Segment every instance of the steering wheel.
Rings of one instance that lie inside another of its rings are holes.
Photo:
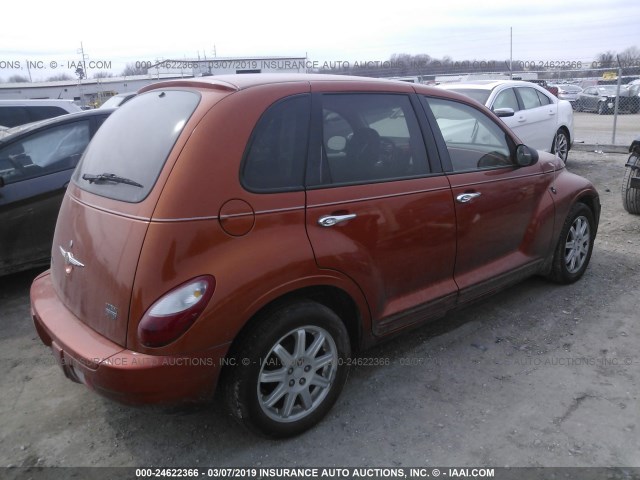
[[[8,155],[7,159],[8,159],[10,164],[14,167],[14,169],[21,173],[24,173],[25,169],[24,165],[20,162],[17,159],[22,156],[27,156],[23,153],[19,153],[21,154],[12,155]]]

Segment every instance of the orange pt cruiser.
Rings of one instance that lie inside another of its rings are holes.
[[[132,404],[169,404],[207,400],[219,386],[232,415],[256,432],[275,437],[295,435],[317,423],[334,404],[346,380],[349,357],[358,350],[500,290],[531,275],[542,274],[561,284],[580,279],[589,263],[600,214],[599,194],[588,181],[567,171],[558,157],[527,148],[489,109],[459,94],[407,83],[343,76],[256,74],[161,82],[141,90],[139,95],[113,113],[92,140],[72,178],[59,215],[52,250],[51,269],[35,279],[31,291],[32,313],[39,336],[57,357],[66,376],[114,400]]]

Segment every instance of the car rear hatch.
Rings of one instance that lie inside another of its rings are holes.
[[[153,90],[138,96],[118,109],[102,126],[88,147],[73,176],[59,214],[52,250],[52,278],[57,294],[67,308],[83,322],[98,333],[125,348],[130,305],[137,264],[147,229],[160,193],[172,167],[202,114],[228,93],[220,91],[205,97],[194,90],[165,88]]]

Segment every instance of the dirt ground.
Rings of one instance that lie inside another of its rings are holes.
[[[620,188],[626,155],[571,151],[567,168],[592,180],[600,191],[603,211],[591,264],[581,282],[562,288],[538,278],[530,279],[478,305],[402,336],[362,356],[389,359],[389,366],[353,368],[341,398],[323,422],[302,436],[287,441],[268,441],[243,431],[216,406],[179,414],[158,413],[117,405],[64,378],[48,349],[40,343],[29,317],[28,288],[36,271],[0,278],[0,467],[13,466],[320,466],[640,466],[640,314],[640,217],[627,214],[621,207]]]

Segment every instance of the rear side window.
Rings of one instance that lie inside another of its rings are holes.
[[[242,175],[243,185],[250,190],[261,191],[270,191],[295,190],[302,189],[308,144],[310,113],[310,101],[308,95],[289,97],[277,103],[270,107],[258,122],[250,139],[243,166]]]
[[[199,102],[200,96],[193,92],[173,90],[151,91],[135,98],[114,112],[95,135],[73,176],[73,182],[83,189],[101,196],[132,203],[140,202],[146,197],[153,187],[176,141]]]
[[[523,103],[524,109],[531,109],[540,107],[541,105],[540,99],[536,90],[532,88],[518,88],[518,93],[519,93]]]
[[[34,107],[29,107],[28,111],[31,122],[47,119],[63,115],[69,113],[69,112],[60,107],[52,106],[38,106]]]
[[[0,125],[8,128],[17,126],[32,122],[31,121],[29,115],[25,107],[18,106],[0,106]]]
[[[552,103],[550,99],[543,93],[539,91],[536,91],[537,94],[539,98],[540,102],[542,106]]]

